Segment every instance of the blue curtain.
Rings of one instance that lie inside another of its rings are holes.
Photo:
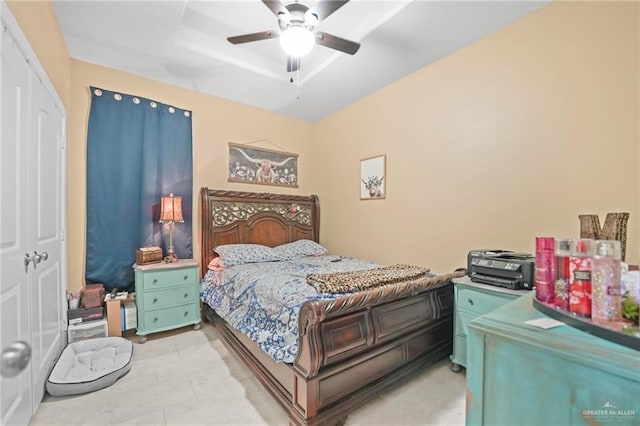
[[[88,127],[87,152],[87,200],[86,283],[104,283],[106,289],[132,290],[134,286],[133,265],[137,248],[151,246],[161,246],[164,254],[168,245],[168,225],[159,223],[160,197],[171,193],[182,198],[184,223],[175,223],[173,233],[174,250],[179,258],[192,258],[192,125],[190,112],[147,99],[91,87],[92,99]]]

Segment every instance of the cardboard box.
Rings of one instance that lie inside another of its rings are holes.
[[[135,293],[129,293],[127,299],[121,300],[122,299],[108,300],[106,302],[106,307],[108,327],[108,336],[122,336],[122,327],[121,304],[124,303],[135,301]]]

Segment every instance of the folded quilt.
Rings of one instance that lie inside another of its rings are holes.
[[[368,290],[377,287],[394,283],[411,280],[423,277],[429,273],[429,268],[411,265],[396,264],[389,266],[365,270],[317,274],[312,273],[307,275],[306,279],[308,284],[312,285],[319,293],[347,293]]]

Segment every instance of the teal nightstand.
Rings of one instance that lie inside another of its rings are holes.
[[[169,330],[193,324],[196,330],[200,328],[200,307],[199,300],[198,263],[190,258],[173,263],[160,263],[148,265],[134,265],[137,314],[137,334],[140,338],[140,343],[145,343],[147,334]]]
[[[469,326],[468,344],[467,399],[466,425],[634,425],[640,425],[640,352],[595,336],[566,325],[547,330],[524,323],[529,320],[548,317],[535,309],[532,304],[534,293],[513,301],[498,309],[473,321]]]
[[[529,290],[512,290],[495,286],[472,282],[468,276],[453,279],[455,300],[454,329],[454,338],[453,353],[450,357],[452,362],[451,369],[455,372],[460,372],[462,368],[467,366],[467,343],[468,325],[472,320],[497,308],[516,298],[529,293]]]

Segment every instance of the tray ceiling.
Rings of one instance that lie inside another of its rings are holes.
[[[310,55],[303,57],[300,72],[286,73],[286,58],[276,38],[233,46],[225,39],[230,36],[278,29],[277,19],[260,0],[230,1],[82,1],[54,0],[53,7],[71,57],[203,93],[250,105],[307,121],[316,121],[538,9],[549,1],[398,1],[352,0],[319,24],[318,30],[361,43],[358,53],[352,56],[316,45]],[[311,7],[317,2],[303,2]]]

